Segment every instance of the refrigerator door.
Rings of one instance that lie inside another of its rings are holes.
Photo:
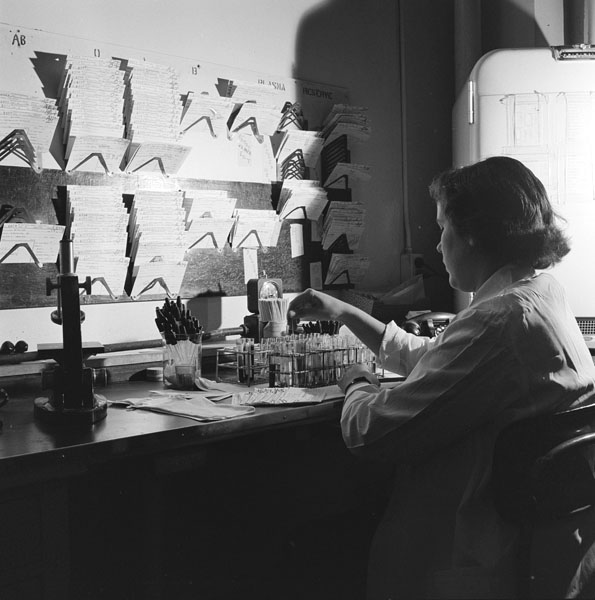
[[[551,271],[566,288],[571,306],[577,317],[595,317],[595,171],[595,52],[575,52],[560,58],[557,48],[494,50],[479,60],[471,72],[467,85],[458,98],[453,109],[454,166],[461,166],[496,155],[507,155],[520,160],[534,172],[544,184],[556,211],[563,219],[562,224],[571,241],[572,249],[569,255]],[[457,294],[455,307],[459,310],[469,303],[469,294]]]

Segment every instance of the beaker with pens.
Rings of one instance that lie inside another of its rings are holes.
[[[175,389],[186,390],[193,390],[196,378],[201,376],[202,346],[202,333],[195,333],[193,334],[173,334],[167,338],[164,337],[163,356],[163,376],[165,382]]]
[[[162,308],[156,308],[156,316],[155,321],[163,340],[163,376],[165,384],[176,389],[187,390],[194,390],[196,378],[201,376],[202,349],[202,341],[203,329],[198,320],[182,302],[179,295],[175,301],[166,298]]]

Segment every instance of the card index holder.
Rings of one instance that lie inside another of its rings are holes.
[[[10,250],[2,256],[0,258],[0,264],[4,262],[9,256],[19,248],[24,248],[29,254],[37,266],[41,268],[43,267],[43,265],[37,256],[28,243],[24,242],[14,244]]]
[[[353,250],[350,250],[346,234],[342,234],[328,247],[328,249],[323,251],[322,263],[323,271],[323,280],[326,279],[333,254],[353,254]],[[329,284],[324,285],[325,289],[353,287],[348,270],[345,270],[338,273]],[[343,278],[344,275],[347,279],[347,283],[341,282],[337,283],[338,280]]]
[[[233,129],[229,131],[228,139],[232,139],[235,134],[248,126],[250,128],[254,136],[259,143],[262,143],[264,140],[264,136],[259,133],[258,124],[255,117],[250,117],[242,123]]]
[[[288,101],[283,108],[281,120],[278,126],[278,131],[285,131],[290,128],[300,129],[301,130],[305,129],[306,125],[301,106],[298,102],[292,104]]]
[[[344,202],[352,202],[352,193],[351,189],[335,188],[330,188],[325,190],[329,201],[329,207],[331,202],[341,201]]]
[[[351,288],[355,286],[351,282],[349,273],[350,272],[346,269],[337,274],[330,283],[324,285],[324,289],[343,288]],[[337,281],[344,276],[347,278],[347,283],[339,282]]]
[[[338,182],[340,182],[340,181],[344,183],[344,189],[348,189],[349,187],[349,179],[348,175],[345,173],[330,181],[326,182],[326,184],[325,189],[332,186]]]
[[[308,218],[307,210],[305,206],[297,206],[283,216],[283,219],[290,220],[288,219],[307,220]]]
[[[321,152],[321,168],[322,182],[326,181],[337,164],[341,162],[346,163],[350,163],[350,154],[347,143],[347,137],[345,134],[338,137],[328,144],[324,146]]]
[[[188,248],[188,250],[189,250],[193,249],[196,245],[204,239],[209,237],[212,241],[214,249],[215,248],[219,250],[221,250],[222,249],[218,246],[216,238],[213,232],[207,232],[193,242]]]
[[[105,289],[112,300],[116,300],[117,296],[114,294],[106,280],[103,276],[99,276],[101,277],[91,278],[91,287],[96,283],[100,283]],[[81,290],[80,295],[84,294],[86,290]]]
[[[79,161],[76,165],[72,166],[68,163],[68,171],[74,171],[80,167],[89,160],[96,157],[107,175],[111,175],[113,172],[108,165],[102,153],[100,152],[92,152],[83,159]]]
[[[41,169],[38,165],[36,151],[31,143],[25,130],[21,129],[15,129],[0,141],[0,162],[6,157],[11,154],[17,157],[26,163],[37,172],[41,172]]]
[[[27,209],[21,206],[14,206],[10,204],[2,204],[0,207],[0,231],[5,223],[14,221],[16,222],[35,223],[35,219],[31,215]]]
[[[281,166],[281,176],[282,180],[289,179],[304,179],[306,170],[305,162],[302,150],[298,148],[291,153],[283,162]]]
[[[330,255],[335,254],[352,254],[353,252],[349,247],[348,239],[346,234],[342,233],[328,248],[325,252],[326,252]]]
[[[216,87],[218,91],[220,97],[231,98],[233,95],[237,87],[232,80],[227,79],[217,78],[217,82]]]
[[[149,291],[157,285],[160,285],[163,290],[166,294],[168,298],[173,298],[174,296],[170,290],[164,278],[162,277],[157,277],[144,286],[140,292],[134,296],[131,296],[132,299],[137,299],[141,297],[145,293]]]
[[[181,133],[185,133],[203,121],[205,122],[208,129],[212,137],[215,138],[217,137],[213,127],[211,117],[204,115],[183,129]]]
[[[252,237],[254,237],[258,243],[258,247],[266,251],[266,247],[263,243],[260,236],[258,231],[255,229],[251,229],[245,234],[243,238],[238,241],[234,240],[234,247],[242,247],[242,244],[247,241]]]
[[[250,116],[238,124],[236,124],[236,118],[240,112],[242,107],[236,105],[236,109],[230,114],[227,124],[228,132],[228,139],[232,140],[236,134],[246,128],[249,128],[257,141],[262,144],[265,136],[260,133],[256,117]],[[247,100],[247,104],[251,102]]]
[[[204,115],[193,121],[190,125],[181,130],[181,133],[185,133],[200,123],[204,121],[212,137],[215,138],[217,137],[213,127],[212,121],[209,115]],[[186,114],[189,108],[193,101],[195,95],[193,91],[189,91],[186,97],[185,96],[184,106],[181,118],[181,122],[183,121]]]

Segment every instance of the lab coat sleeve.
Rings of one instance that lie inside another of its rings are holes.
[[[378,359],[380,365],[390,371],[404,375],[408,375],[412,370],[420,359],[435,343],[437,338],[430,338],[422,336],[416,336],[403,330],[392,321],[386,326],[381,344]]]
[[[439,344],[426,349],[405,381],[390,389],[379,390],[372,385],[363,385],[347,391],[341,421],[343,436],[347,446],[355,453],[400,462],[414,461],[451,442],[482,423],[486,422],[527,392],[527,383],[515,352],[511,352],[508,334],[499,319],[494,314],[469,311],[467,319],[455,320],[444,332]]]

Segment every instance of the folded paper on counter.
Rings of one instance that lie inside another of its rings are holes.
[[[327,400],[343,398],[344,394],[337,385],[314,388],[289,387],[281,388],[254,388],[249,391],[233,395],[232,400],[232,405],[245,406],[258,406],[308,404],[316,404]]]
[[[208,398],[209,392],[160,392],[150,392],[149,396],[138,398],[128,398],[116,401],[110,401],[110,404],[126,406],[130,410],[138,409],[184,417],[203,422],[223,420],[254,413],[255,408],[251,406],[239,406],[228,404],[217,404]],[[222,392],[213,395],[218,398]],[[230,395],[225,392],[226,397]]]

